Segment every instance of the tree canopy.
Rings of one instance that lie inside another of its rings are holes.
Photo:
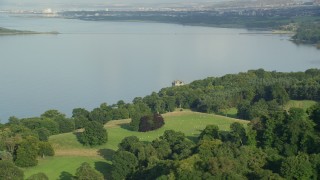
[[[154,114],[153,116],[149,115],[150,116],[145,116],[141,117],[139,125],[139,132],[143,132],[155,130],[160,128],[164,125],[164,121],[163,117],[159,114]]]
[[[106,129],[104,128],[102,124],[96,121],[91,121],[87,123],[86,122],[85,129],[79,136],[80,142],[85,145],[87,145],[94,146],[103,144],[107,142],[108,137]]]
[[[76,170],[76,175],[75,173],[76,179],[81,180],[104,180],[104,178],[102,174],[94,169],[86,162],[82,163],[80,167]]]
[[[143,178],[150,179],[316,179],[319,177],[320,161],[320,148],[318,148],[320,134],[315,127],[315,125],[308,117],[305,111],[299,108],[292,108],[287,111],[267,111],[258,118],[250,122],[247,127],[237,122],[230,124],[230,131],[221,131],[218,126],[210,125],[200,132],[198,140],[194,141],[190,141],[183,133],[172,130],[166,130],[163,135],[151,142],[142,142],[135,136],[125,137],[119,145],[119,148],[113,158],[113,178],[118,179],[139,179]],[[312,112],[317,112],[317,104],[309,110],[309,117]]]
[[[30,136],[28,137],[20,143],[15,154],[14,159],[16,165],[22,167],[27,167],[34,166],[38,164],[38,162],[37,158],[39,149],[38,144],[38,140],[34,137]]]
[[[2,160],[0,160],[0,179],[4,179],[3,180],[7,179],[18,180],[22,180],[24,179],[24,175],[23,171],[16,166],[10,161]]]

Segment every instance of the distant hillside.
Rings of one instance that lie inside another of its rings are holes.
[[[27,31],[22,31],[9,29],[3,28],[0,27],[0,35],[7,35],[22,34],[34,34],[37,32]]]
[[[0,35],[21,35],[36,34],[58,34],[58,32],[43,32],[27,31],[16,30],[4,28],[0,27]]]

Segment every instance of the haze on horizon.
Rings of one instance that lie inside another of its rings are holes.
[[[34,0],[0,0],[0,9],[4,10],[15,9],[24,10],[37,9],[52,8],[58,10],[62,9],[83,8],[95,8],[113,6],[133,6],[146,5],[150,6],[154,5],[155,6],[161,4],[189,4],[198,3],[196,4],[205,3],[230,2],[231,1],[256,1],[254,0],[89,0]]]
[[[156,7],[160,5],[168,6],[173,5],[187,5],[192,6],[196,4],[203,4],[207,3],[208,4],[228,2],[252,2],[256,1],[273,2],[278,0],[0,0],[0,10],[42,10],[48,8],[52,8],[53,10],[57,10],[84,9],[90,9],[94,10],[104,8],[113,7],[111,6],[118,7],[126,7],[124,6],[130,7],[130,6],[134,7],[147,6],[152,7],[152,6]],[[307,2],[313,0],[291,0],[294,1]]]

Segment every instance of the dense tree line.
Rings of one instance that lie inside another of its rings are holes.
[[[197,141],[190,141],[183,133],[171,130],[165,131],[163,135],[151,142],[141,142],[136,136],[125,137],[120,144],[118,149],[113,158],[113,168],[112,175],[114,179],[319,179],[320,175],[320,132],[317,126],[319,122],[320,103],[308,109],[308,113],[298,108],[293,108],[288,111],[279,111],[275,112],[271,111],[264,115],[250,122],[247,127],[237,122],[231,124],[230,131],[221,131],[218,126],[213,125],[209,125],[201,132]]]
[[[83,20],[100,21],[146,21],[170,23],[188,25],[195,25],[219,27],[234,28],[253,28],[276,29],[284,25],[291,23],[305,21],[316,21],[319,14],[319,6],[305,6],[293,7],[283,6],[285,7],[271,8],[247,8],[244,10],[227,10],[222,13],[213,9],[209,10],[173,11],[170,10],[166,11],[113,11],[109,12],[103,11],[67,11],[60,14],[66,18],[75,18]],[[98,12],[99,16],[95,16]]]
[[[234,74],[230,74],[220,77],[210,77],[202,80],[198,80],[184,86],[163,88],[157,93],[153,93],[143,98],[135,98],[132,104],[128,104],[124,107],[129,110],[129,117],[133,119],[132,124],[134,130],[138,130],[137,125],[140,122],[141,114],[162,113],[173,111],[176,108],[185,108],[207,113],[225,113],[226,110],[235,106],[238,110],[238,117],[244,119],[253,119],[263,114],[268,110],[277,111],[282,109],[283,105],[287,103],[290,99],[297,100],[320,100],[320,69],[310,69],[303,72],[284,73],[280,72],[269,72],[262,69],[257,70],[251,70],[245,73]],[[130,111],[130,109],[135,109],[135,111]]]
[[[38,164],[38,157],[44,158],[47,156],[54,156],[54,150],[50,143],[46,141],[40,141],[37,135],[32,136],[32,131],[27,128],[18,128],[14,126],[12,128],[9,126],[5,126],[5,128],[0,130],[0,179],[24,179],[24,175],[22,170],[17,167],[29,167],[34,166]],[[35,179],[35,177],[32,178]]]
[[[4,179],[23,179],[23,173],[19,173],[22,172],[18,167],[29,167],[34,166],[38,164],[38,158],[44,158],[47,156],[54,156],[54,150],[50,143],[48,142],[48,138],[50,135],[59,133],[59,123],[52,119],[48,117],[42,116],[44,117],[29,118],[19,119],[15,117],[10,117],[9,122],[5,124],[0,126],[0,163],[2,163],[2,167],[0,169],[7,172],[0,172],[1,176],[3,173],[6,178]]]
[[[310,69],[303,72],[294,72],[286,73],[273,71],[269,72],[262,69],[250,70],[248,72],[236,74],[230,74],[220,77],[210,77],[202,80],[198,80],[184,86],[163,88],[158,93],[154,92],[144,97],[135,97],[132,103],[126,103],[120,100],[117,104],[109,105],[104,103],[90,112],[81,108],[77,108],[73,110],[73,117],[76,128],[82,128],[87,121],[98,121],[102,123],[112,120],[132,118],[131,129],[135,131],[139,131],[139,125],[143,116],[152,116],[152,114],[160,114],[173,111],[177,108],[184,108],[207,113],[224,113],[230,108],[235,106],[238,110],[238,118],[247,119],[251,120],[269,111],[279,111],[290,99],[295,100],[320,100],[320,69]]]
[[[313,23],[304,23],[300,24],[295,35],[293,37],[294,40],[298,42],[307,43],[311,43],[313,44],[320,43],[320,23],[315,22]]]

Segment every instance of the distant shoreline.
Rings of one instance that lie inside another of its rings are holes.
[[[42,32],[28,31],[18,30],[3,28],[0,27],[0,36],[18,35],[29,35],[44,34],[58,34],[60,33],[55,31],[51,32]]]
[[[257,34],[273,35],[293,35],[296,33],[294,32],[289,31],[285,31],[271,30],[273,31],[268,30],[268,32],[254,32],[240,33],[241,34],[254,34],[252,35]]]

